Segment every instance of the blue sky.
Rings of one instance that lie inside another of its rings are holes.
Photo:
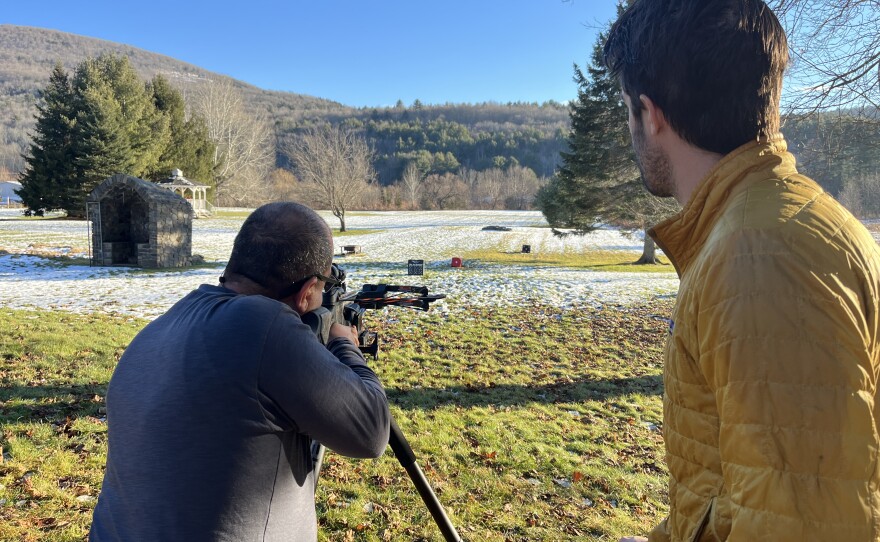
[[[418,99],[427,104],[524,101],[528,102],[565,101],[576,98],[572,64],[585,65],[597,34],[615,14],[615,0],[381,0],[372,2],[348,0],[229,1],[154,0],[146,2],[90,0],[44,0],[37,2],[7,2],[0,11],[0,22],[53,29],[127,44],[172,57],[268,89],[291,91],[334,100],[350,106],[392,106],[400,98],[407,105]]]

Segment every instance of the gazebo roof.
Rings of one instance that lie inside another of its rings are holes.
[[[209,188],[208,185],[193,182],[185,178],[181,170],[180,169],[176,169],[171,172],[171,177],[157,181],[157,184],[166,188]]]

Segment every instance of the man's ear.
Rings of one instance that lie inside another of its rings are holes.
[[[639,97],[642,107],[642,117],[643,127],[646,133],[655,136],[668,127],[668,124],[662,111],[650,98],[642,93]]]
[[[296,292],[286,298],[280,300],[295,310],[298,314],[302,315],[309,311],[311,299],[314,293],[314,289],[319,287],[318,284],[319,280],[315,277],[312,277]]]

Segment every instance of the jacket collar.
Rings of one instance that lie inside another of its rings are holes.
[[[761,178],[784,178],[796,173],[794,156],[787,152],[787,144],[780,133],[770,138],[750,142],[725,155],[709,172],[691,196],[688,202],[679,213],[658,224],[648,232],[674,265],[680,277],[700,250],[732,194],[751,184],[742,182],[762,172],[767,174]]]

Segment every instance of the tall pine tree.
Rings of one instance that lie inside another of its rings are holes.
[[[68,204],[67,183],[75,177],[72,143],[75,120],[72,105],[72,89],[70,79],[59,62],[54,68],[47,86],[41,93],[42,102],[37,106],[36,125],[29,151],[25,157],[26,167],[20,178],[22,186],[18,193],[27,209],[25,213],[42,215],[46,210],[66,208]]]
[[[204,121],[196,117],[186,120],[184,103],[180,93],[159,77],[147,86],[138,76],[126,57],[103,55],[96,58],[83,60],[70,78],[60,64],[55,67],[38,107],[36,129],[26,159],[26,168],[21,177],[22,187],[19,192],[30,213],[41,213],[50,209],[64,209],[72,217],[85,217],[85,199],[98,183],[118,172],[144,178],[157,179],[168,175],[173,168],[185,168],[192,177],[210,179],[214,147],[208,136]]]
[[[159,112],[167,117],[170,129],[170,141],[152,170],[147,172],[146,177],[152,180],[159,180],[167,177],[173,169],[181,169],[187,178],[203,184],[210,184],[213,180],[213,166],[214,144],[208,136],[207,126],[203,118],[194,114],[187,119],[185,102],[181,93],[176,89],[161,75],[156,75],[149,85],[155,107]]]
[[[170,142],[170,130],[168,116],[156,109],[150,86],[143,81],[136,72],[126,56],[102,55],[96,62],[105,79],[112,88],[115,101],[119,104],[123,129],[126,138],[131,149],[131,174],[144,178],[146,172],[153,168]]]
[[[133,152],[125,132],[121,107],[115,98],[113,88],[99,68],[96,60],[88,59],[77,68],[74,77],[74,103],[76,111],[76,127],[74,133],[74,166],[77,174],[68,185],[72,201],[65,207],[69,216],[82,217],[85,212],[85,199],[90,191],[106,178],[117,173],[132,173]]]
[[[600,33],[594,46],[590,63],[587,67],[587,75],[575,64],[574,79],[578,86],[578,99],[570,104],[571,127],[567,140],[569,150],[560,153],[562,161],[555,176],[538,192],[536,204],[552,227],[570,229],[577,234],[585,234],[609,223],[627,229],[646,229],[676,209],[675,203],[661,200],[652,196],[643,188],[635,161],[627,124],[627,109],[621,98],[619,82],[609,75],[602,58],[602,49],[608,33]],[[637,263],[656,263],[654,242],[646,234],[644,251]],[[618,4],[618,15],[626,8]]]
[[[73,78],[73,101],[76,113],[76,122],[73,141],[76,176],[70,187],[74,200],[66,208],[70,216],[84,216],[85,210],[84,202],[87,194],[106,178],[117,173],[124,173],[143,178],[147,172],[155,168],[160,156],[170,141],[169,119],[156,110],[151,95],[126,58],[113,55],[103,55],[95,59],[87,59],[78,66]]]

